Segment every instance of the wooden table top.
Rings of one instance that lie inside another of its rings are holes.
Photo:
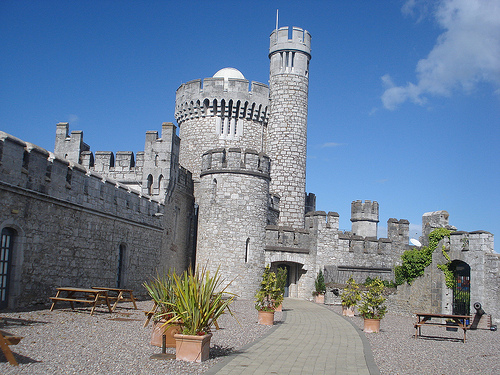
[[[106,292],[106,290],[100,289],[83,288],[71,287],[59,287],[55,289],[59,291],[78,292],[89,293]]]
[[[423,313],[416,313],[417,316],[427,317],[446,318],[452,318],[465,319],[469,319],[472,317],[469,315],[459,315],[443,314]]]

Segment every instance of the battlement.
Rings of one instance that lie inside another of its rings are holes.
[[[360,200],[356,200],[351,203],[351,222],[364,221],[379,222],[379,206],[378,202],[374,201],[366,200],[363,202]]]
[[[279,251],[291,253],[303,253],[308,254],[310,251],[312,238],[309,231],[285,226],[269,225],[266,228],[266,240],[265,251]]]
[[[247,174],[270,179],[270,158],[263,153],[259,153],[255,150],[247,149],[243,151],[239,148],[221,148],[219,149],[209,150],[202,155],[202,167],[200,176],[216,173],[226,173]]]
[[[339,231],[339,214],[336,212],[328,212],[328,214],[324,211],[314,211],[306,214],[305,217],[306,228],[320,230],[325,229],[329,229],[335,231]]]
[[[311,51],[311,36],[309,32],[298,27],[293,27],[292,30],[291,40],[289,37],[289,27],[282,27],[277,30],[273,30],[270,36],[270,44],[269,55],[273,55],[271,54],[282,51],[300,51],[306,53],[310,59]]]
[[[103,176],[28,142],[24,142],[6,133],[0,131],[0,182],[6,188],[39,195],[43,197],[56,199],[62,202],[75,204],[84,208],[100,211],[105,213],[128,218],[141,222],[159,226],[160,222],[155,214],[163,212],[164,208],[162,203],[148,196],[144,196],[124,185]]]
[[[227,79],[216,77],[212,77],[203,79],[203,86],[200,78],[181,85],[177,90],[176,95],[176,101],[175,118],[180,126],[184,121],[195,118],[213,117],[218,116],[223,117],[238,118],[262,122],[267,124],[269,113],[269,89],[267,85],[253,81],[249,91],[249,81],[244,79],[237,79],[231,78]]]

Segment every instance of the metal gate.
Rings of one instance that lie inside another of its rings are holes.
[[[10,282],[10,275],[12,259],[12,255],[13,247],[14,243],[15,231],[9,228],[4,228],[1,233],[0,248],[0,309],[4,309],[8,307],[9,286]]]
[[[453,290],[453,315],[470,315],[470,267],[467,263],[460,261],[452,261],[452,269],[454,273],[455,280],[455,284]]]

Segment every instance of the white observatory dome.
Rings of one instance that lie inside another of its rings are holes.
[[[224,68],[220,70],[214,74],[213,78],[223,78],[226,80],[230,79],[228,78],[235,79],[245,79],[245,78],[242,73],[238,70],[234,68],[228,67],[229,68]]]

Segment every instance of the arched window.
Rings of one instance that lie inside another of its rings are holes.
[[[245,248],[245,263],[249,262],[248,261],[249,255],[249,250],[250,238],[247,238]]]
[[[212,200],[214,201],[216,200],[217,192],[217,180],[215,179],[213,179],[212,184]]]
[[[205,99],[203,103],[203,114],[206,115],[208,114],[209,104],[209,100],[207,99]]]
[[[5,228],[1,230],[0,249],[0,310],[8,307],[9,288],[10,284],[12,264],[13,253],[16,234],[15,230],[11,228]]]
[[[162,184],[163,186],[163,175],[160,175],[158,179],[158,191],[160,195],[161,195],[164,190]]]
[[[148,195],[152,195],[153,191],[153,176],[150,174],[147,179],[147,193]]]
[[[154,161],[155,167],[158,167],[159,157],[158,153],[157,155],[156,153]]]

